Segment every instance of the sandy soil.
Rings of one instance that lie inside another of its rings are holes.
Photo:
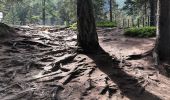
[[[18,31],[20,37],[1,40],[0,41],[0,100],[170,100],[170,82],[169,78],[163,75],[158,68],[154,66],[153,58],[150,55],[136,59],[128,59],[130,55],[136,55],[144,53],[153,49],[155,38],[140,39],[142,38],[132,38],[123,36],[123,30],[118,28],[111,29],[109,28],[98,28],[98,33],[101,47],[109,54],[78,54],[75,52],[76,46],[76,32],[67,29],[63,30],[52,28],[39,28],[21,27]]]

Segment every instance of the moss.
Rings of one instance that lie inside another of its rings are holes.
[[[126,36],[135,37],[145,38],[150,37],[155,37],[156,35],[156,27],[144,27],[138,28],[135,27],[131,28],[125,29],[125,34]]]

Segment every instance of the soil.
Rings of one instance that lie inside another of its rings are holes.
[[[90,54],[80,54],[76,52],[76,36],[77,32],[64,28],[60,29],[53,27],[19,27],[16,32],[20,35],[16,38],[7,38],[3,40],[0,40],[0,87],[0,100],[170,100],[170,81],[168,77],[164,74],[162,74],[162,70],[154,65],[154,61],[151,55],[139,56],[153,49],[155,40],[155,38],[135,38],[125,37],[123,34],[123,29],[117,28],[97,28],[100,43],[101,47],[108,53]]]

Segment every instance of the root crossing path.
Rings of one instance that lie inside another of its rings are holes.
[[[100,45],[107,53],[103,54],[76,54],[76,32],[68,29],[62,28],[63,29],[52,27],[20,27],[16,29],[19,36],[14,38],[8,38],[0,40],[0,100],[170,100],[170,82],[169,78],[160,73],[159,69],[155,67],[152,57],[148,55],[142,57],[138,55],[140,55],[153,49],[155,38],[132,38],[123,36],[123,30],[118,28],[99,28],[97,29],[99,37]]]

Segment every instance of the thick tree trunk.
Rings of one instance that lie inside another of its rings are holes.
[[[77,21],[78,27],[78,46],[84,50],[82,51],[89,52],[93,52],[99,49],[98,36],[96,31],[96,27],[95,22],[93,11],[92,1],[90,0],[78,0],[77,3],[77,11],[78,23]]]
[[[157,6],[156,8],[157,2],[157,0],[149,0],[150,6],[150,26],[156,26],[156,10]]]
[[[159,7],[158,12],[159,10],[158,24],[157,39],[157,48],[156,48],[159,59],[160,60],[166,61],[170,62],[170,0],[159,0]]]

